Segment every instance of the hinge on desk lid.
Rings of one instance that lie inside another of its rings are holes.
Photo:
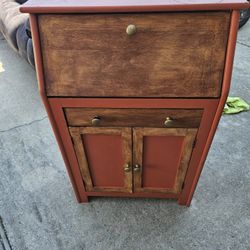
[[[75,146],[74,140],[71,134],[70,138],[71,136],[71,141],[74,147],[74,144]]]
[[[69,132],[72,144],[75,145],[72,132],[69,127]]]
[[[197,143],[197,138],[195,138],[193,143],[193,147],[194,149]]]

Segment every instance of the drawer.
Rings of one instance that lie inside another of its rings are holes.
[[[106,97],[199,97],[203,98],[220,96],[228,34],[230,23],[230,12],[220,11],[218,12],[185,12],[163,13],[121,14],[66,14],[62,15],[42,14],[38,16],[38,22],[40,34],[46,90],[48,96]],[[134,34],[127,35],[127,27],[132,24],[136,27]]]
[[[111,127],[172,127],[195,128],[199,127],[200,122],[202,117],[203,111],[202,109],[126,109],[114,108],[110,109],[98,108],[65,108],[64,111],[67,122],[69,126],[83,126],[90,127],[88,126]]]

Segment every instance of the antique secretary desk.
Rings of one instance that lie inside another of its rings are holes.
[[[229,91],[239,18],[239,10],[249,6],[245,0],[178,0],[105,0],[31,0],[21,7],[21,11],[30,13],[30,19],[40,93],[44,103],[77,197],[79,202],[87,202],[89,196],[151,197],[176,199],[180,205],[190,205],[193,194],[217,126]]]

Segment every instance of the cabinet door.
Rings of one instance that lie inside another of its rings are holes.
[[[197,130],[198,129],[187,129],[183,128],[179,129],[171,128],[133,128],[133,157],[134,189],[135,192],[151,192],[174,193],[180,193],[191,155]]]
[[[113,192],[132,192],[132,172],[131,168],[132,160],[132,136],[130,128],[100,128],[78,127],[69,128],[72,137],[77,158],[84,183],[87,191],[92,192],[102,192],[106,191]]]

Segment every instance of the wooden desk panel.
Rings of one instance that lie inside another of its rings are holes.
[[[195,97],[205,98],[210,97],[216,98],[220,96],[230,19],[230,12],[199,12],[195,13],[134,14],[77,15],[42,15],[38,17],[47,95],[54,96],[101,97]],[[126,27],[133,23],[136,27],[136,34],[129,36],[126,32]]]

